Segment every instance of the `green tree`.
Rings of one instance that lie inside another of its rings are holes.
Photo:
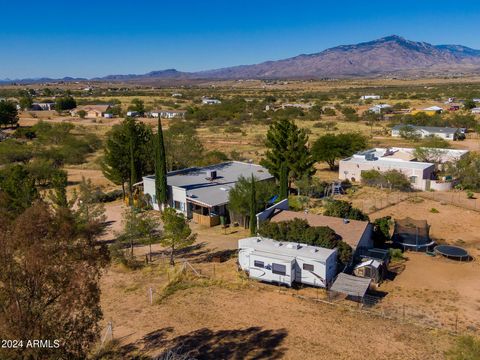
[[[256,206],[257,202],[256,193],[256,182],[254,177],[252,173],[251,179],[250,196],[250,222],[249,226],[250,230],[250,235],[253,236],[256,234],[256,230],[257,226],[256,221],[256,216],[257,210]]]
[[[353,207],[351,203],[341,200],[329,200],[324,202],[325,210],[323,214],[326,216],[330,216],[354,220],[368,221],[369,220],[368,216],[358,209]]]
[[[166,208],[162,214],[162,218],[164,225],[164,234],[160,241],[162,245],[170,249],[170,265],[175,265],[174,259],[175,251],[185,248],[193,244],[196,238],[196,234],[192,232],[183,214],[179,214],[172,208]]]
[[[279,199],[282,200],[288,198],[288,168],[286,164],[282,162],[280,172],[280,178],[279,182],[280,184]]]
[[[167,176],[166,161],[165,148],[161,123],[161,121],[159,117],[158,122],[157,138],[155,150],[156,150],[155,157],[155,183],[156,199],[160,210],[162,211],[163,205],[167,204],[168,198]]]
[[[123,193],[125,197],[125,183],[129,183],[129,188],[132,181],[131,176],[131,151],[130,144],[133,143],[133,158],[137,176],[134,180],[134,182],[138,181],[138,176],[154,172],[154,150],[152,150],[152,134],[151,129],[144,124],[136,121],[130,118],[126,118],[121,124],[113,126],[111,130],[107,133],[107,137],[104,148],[104,155],[102,161],[102,171],[106,178],[118,185],[122,185]],[[133,141],[130,140],[133,135]]]
[[[145,111],[144,101],[140,99],[136,98],[135,98],[131,101],[131,105],[128,108],[129,111],[135,111],[141,114],[143,114]]]
[[[27,110],[31,108],[33,104],[33,101],[31,96],[29,95],[25,96],[22,96],[19,101],[19,105],[22,110]]]
[[[66,171],[62,170],[56,170],[53,175],[51,179],[52,185],[52,189],[50,193],[50,198],[55,206],[62,208],[67,208],[69,204],[68,204],[66,188],[68,183],[68,176]]]
[[[290,120],[282,118],[271,125],[268,131],[265,143],[267,150],[265,157],[261,162],[277,180],[280,178],[281,167],[284,162],[288,168],[289,178],[289,187],[291,186],[291,182],[305,175],[313,175],[315,171],[313,167],[314,160],[313,160],[307,145],[308,141],[308,137],[304,129],[298,128],[294,122]]]
[[[132,208],[127,208],[123,215],[123,231],[118,238],[119,244],[127,244],[130,249],[130,260],[134,260],[134,246],[141,243],[149,245],[149,261],[152,261],[152,250],[151,246],[155,243],[160,242],[160,234],[158,228],[158,224],[155,218],[148,213],[144,213]]]
[[[469,110],[476,107],[477,106],[475,102],[474,103],[473,99],[469,99],[465,100],[465,101],[463,105],[465,109]]]
[[[367,148],[368,144],[366,138],[360,134],[356,133],[345,133],[340,135],[332,134],[327,134],[320,137],[315,141],[312,147],[312,154],[316,162],[326,162],[331,170],[336,169],[336,160],[348,157],[359,151]]]
[[[202,160],[204,152],[204,148],[199,138],[195,129],[192,125],[185,122],[174,122],[164,133],[165,148],[167,168],[168,171],[185,168],[194,165],[199,164]]]
[[[251,191],[251,182],[245,177],[241,176],[238,180],[233,188],[229,192],[229,210],[235,215],[240,215],[244,220],[250,213],[250,205],[252,196]],[[276,186],[272,182],[266,181],[257,181],[255,186],[256,210],[259,211],[263,211],[266,207],[269,201],[277,192]]]
[[[15,103],[14,103],[10,101],[0,101],[0,126],[16,126],[18,123],[18,112]]]
[[[61,97],[56,98],[55,105],[55,110],[58,112],[74,109],[77,105],[76,101],[75,100],[72,96],[68,95],[67,96]]]
[[[478,153],[470,152],[465,156],[464,156],[455,164],[451,164],[448,170],[459,180],[461,186],[466,189],[474,191],[480,191],[480,156]]]
[[[87,113],[85,110],[79,110],[77,113],[80,118],[83,119],[86,117]]]
[[[35,186],[35,182],[28,172],[24,165],[11,165],[0,170],[0,192],[1,196],[0,201],[1,202],[0,206],[10,215],[15,215],[21,213],[31,206],[34,201],[38,199],[39,195]]]
[[[372,236],[374,243],[374,247],[383,247],[385,244],[385,242],[391,239],[390,233],[390,229],[392,224],[392,220],[390,216],[384,216],[386,217],[377,218],[373,223],[373,231]]]

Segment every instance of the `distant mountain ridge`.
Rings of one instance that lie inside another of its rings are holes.
[[[96,81],[140,81],[160,79],[265,79],[306,79],[364,77],[391,75],[401,75],[412,76],[424,74],[459,73],[480,73],[480,50],[473,49],[462,45],[434,45],[424,42],[411,41],[396,35],[392,35],[375,40],[351,45],[342,45],[311,54],[303,54],[290,58],[250,65],[243,65],[196,72],[183,72],[173,69],[154,71],[144,74],[111,75],[90,79]],[[29,80],[37,82],[55,81],[55,79],[42,78]],[[87,79],[79,78],[63,78],[62,81],[82,81]],[[29,79],[23,79],[15,82],[27,82]]]

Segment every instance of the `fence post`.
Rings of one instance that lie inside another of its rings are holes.
[[[455,333],[457,333],[458,329],[458,313],[456,313],[455,320]]]
[[[149,289],[149,292],[150,304],[153,305],[153,290],[151,286]]]
[[[403,305],[402,308],[402,314],[403,322],[405,322],[405,305]]]
[[[213,278],[217,277],[216,276],[216,267],[214,262],[213,264]]]

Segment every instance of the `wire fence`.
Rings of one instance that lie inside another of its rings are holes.
[[[394,193],[381,198],[364,199],[360,200],[354,200],[352,204],[367,214],[371,214],[376,212],[398,204],[408,200],[414,202],[420,202],[424,199],[455,206],[466,209],[480,212],[480,198],[472,197],[468,197],[466,193],[461,191],[439,192],[428,192],[424,191],[422,192]]]

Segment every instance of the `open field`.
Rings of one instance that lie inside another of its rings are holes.
[[[452,338],[445,333],[368,315],[326,304],[303,300],[293,297],[290,291],[282,291],[275,287],[244,280],[236,273],[234,259],[216,266],[214,281],[205,280],[196,285],[178,291],[158,303],[167,279],[163,270],[144,270],[133,273],[112,267],[102,279],[102,306],[105,312],[105,318],[113,323],[115,336],[123,346],[122,350],[127,357],[139,352],[153,356],[166,349],[176,348],[180,351],[197,350],[198,359],[248,359],[252,358],[273,359],[281,358],[290,359],[306,358],[325,359],[362,359],[367,351],[372,359],[440,359],[451,344]],[[148,290],[151,286],[155,290],[153,306],[149,303]],[[193,264],[199,270],[212,264]]]

